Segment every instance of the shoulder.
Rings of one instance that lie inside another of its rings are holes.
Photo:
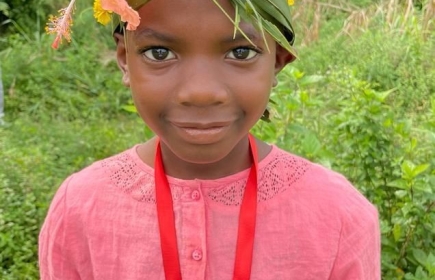
[[[259,172],[262,176],[261,187],[262,193],[275,194],[262,204],[261,209],[264,213],[268,213],[267,221],[279,220],[275,227],[285,233],[283,241],[287,235],[297,240],[299,248],[312,259],[316,259],[316,265],[322,264],[322,260],[334,268],[330,279],[379,279],[380,255],[380,235],[378,213],[374,205],[355,187],[342,175],[325,167],[274,147],[268,161],[263,163]]]
[[[146,188],[153,189],[154,184],[153,173],[148,171],[147,168],[152,169],[141,162],[136,153],[136,145],[135,147],[105,159],[98,161],[70,176],[63,182],[56,192],[50,205],[46,218],[43,232],[49,232],[52,227],[61,222],[63,228],[68,228],[70,234],[74,236],[81,236],[84,225],[88,225],[96,224],[105,219],[111,215],[126,213],[130,213],[137,205],[131,201],[155,201],[154,193],[148,192]]]
[[[66,179],[58,190],[57,196],[63,195],[68,207],[83,207],[86,202],[92,203],[97,200],[115,198],[124,194],[130,195],[133,190],[136,186],[144,181],[152,179],[152,169],[144,164],[139,158],[136,152],[137,145],[127,150],[107,158],[95,162],[89,166],[73,174]]]
[[[320,213],[333,213],[347,219],[353,220],[352,216],[365,217],[373,221],[377,219],[377,211],[373,204],[368,201],[361,192],[346,179],[342,174],[278,148],[274,146],[271,156],[259,173],[262,174],[264,183],[270,189],[276,189],[273,184],[285,189],[286,194],[282,196],[284,200],[288,199],[293,202],[297,203],[301,206]]]
[[[133,164],[131,158],[132,148],[122,152],[104,159],[99,160],[86,167],[79,171],[73,174],[66,180],[68,189],[74,189],[86,191],[91,191],[91,189],[96,189],[98,186],[103,185],[112,184],[111,178],[116,177],[120,170],[130,170]]]
[[[89,262],[89,255],[94,253],[89,244],[96,244],[105,238],[113,237],[113,228],[125,228],[135,221],[137,217],[143,218],[147,213],[142,212],[138,216],[137,206],[132,195],[133,186],[144,186],[144,181],[152,177],[147,175],[146,167],[141,165],[134,147],[123,152],[108,158],[98,161],[67,178],[57,190],[51,203],[39,236],[39,252],[41,271],[43,278],[53,273],[60,275],[55,279],[77,279],[77,270],[81,264]],[[143,195],[143,191],[138,188],[136,193]]]

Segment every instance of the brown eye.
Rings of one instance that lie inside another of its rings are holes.
[[[175,55],[169,49],[161,47],[154,47],[156,48],[151,48],[147,50],[143,53],[148,59],[156,61],[162,61],[169,60],[175,58]]]
[[[232,50],[228,53],[227,57],[232,59],[243,60],[248,60],[254,57],[258,54],[258,52],[250,48],[244,47],[240,47]]]

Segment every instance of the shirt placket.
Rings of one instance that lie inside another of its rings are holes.
[[[182,188],[182,194],[177,202],[174,206],[176,221],[177,235],[177,239],[179,250],[180,263],[183,279],[205,279],[206,263],[207,258],[206,235],[205,204],[200,181],[195,180],[192,186]]]

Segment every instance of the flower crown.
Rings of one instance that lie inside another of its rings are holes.
[[[294,0],[230,0],[235,9],[235,18],[231,18],[217,0],[209,0],[214,2],[222,11],[234,25],[235,31],[239,31],[251,44],[255,45],[244,33],[239,27],[239,24],[242,19],[255,25],[261,33],[265,40],[265,32],[269,33],[274,39],[279,44],[296,56],[296,53],[292,47],[294,40],[294,32],[290,20],[290,11],[289,7],[294,4]],[[127,23],[126,30],[135,30],[140,22],[140,16],[136,10],[151,0],[95,0],[93,6],[94,16],[99,23],[106,25],[113,19],[114,15],[118,21]],[[57,34],[51,47],[57,49],[62,42],[63,38],[70,42],[71,36],[72,15],[74,11],[74,7],[76,0],[71,0],[67,7],[59,11],[60,16],[50,16],[49,21],[46,28],[46,32],[50,34]]]

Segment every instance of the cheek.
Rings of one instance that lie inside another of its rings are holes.
[[[143,118],[147,115],[153,114],[156,110],[161,110],[162,104],[162,98],[163,100],[167,97],[163,96],[169,91],[165,88],[167,84],[163,80],[162,76],[150,75],[150,71],[147,71],[142,63],[136,59],[136,62],[133,57],[129,62],[129,75],[130,87],[132,95],[133,100],[140,114]]]
[[[268,65],[264,65],[266,66],[259,71],[253,71],[251,75],[246,75],[243,79],[239,79],[239,82],[234,85],[234,87],[238,93],[239,103],[244,104],[246,109],[251,111],[255,111],[261,116],[268,103],[271,90],[273,85],[274,77],[274,69]]]
[[[158,90],[149,83],[145,82],[140,84],[132,84],[131,88],[132,96],[135,105],[137,109],[140,116],[145,120],[161,115],[165,110],[166,103],[166,99],[163,93],[165,91]]]
[[[137,109],[138,113],[145,122],[150,125],[155,121],[155,116],[159,116],[161,112],[164,105],[162,101],[164,91],[162,89],[156,88],[157,83],[148,78],[144,77],[137,77],[137,75],[133,75],[130,79],[130,87],[133,101]]]

